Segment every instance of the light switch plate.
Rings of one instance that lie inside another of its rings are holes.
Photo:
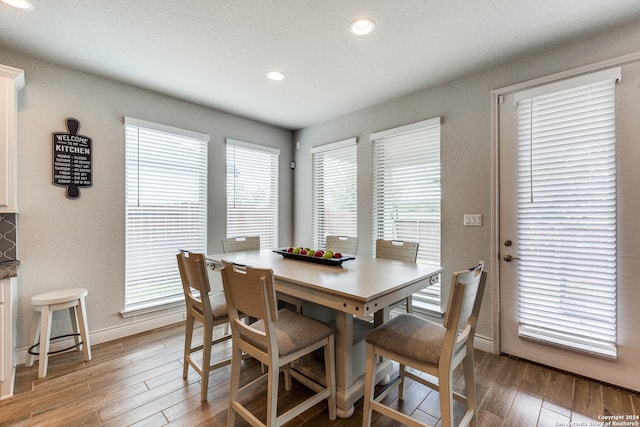
[[[482,226],[482,214],[464,214],[464,226]]]

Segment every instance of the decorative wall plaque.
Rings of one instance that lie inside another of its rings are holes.
[[[59,132],[53,133],[53,183],[54,185],[67,187],[66,193],[66,197],[72,199],[76,199],[80,197],[79,187],[90,187],[92,184],[92,143],[91,138],[78,134],[79,121],[73,118],[67,118],[66,123],[68,133]]]

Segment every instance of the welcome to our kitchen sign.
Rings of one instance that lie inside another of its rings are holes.
[[[78,134],[79,121],[73,118],[67,118],[66,123],[68,133],[58,132],[53,133],[53,185],[66,187],[66,197],[72,199],[77,199],[80,195],[80,187],[90,187],[92,183],[92,139]]]

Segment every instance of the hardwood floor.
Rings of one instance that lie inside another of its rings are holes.
[[[201,404],[199,376],[191,370],[186,381],[182,377],[183,325],[177,325],[91,347],[94,359],[83,363],[81,352],[71,352],[50,357],[48,375],[45,379],[37,379],[37,364],[32,368],[18,367],[14,397],[0,401],[0,426],[40,425],[45,426],[199,426],[224,426],[226,422],[229,367],[218,369],[210,375],[208,401]],[[640,414],[640,396],[525,362],[476,351],[476,380],[479,406],[478,426],[588,426],[603,425],[602,416],[613,415],[633,416]],[[409,383],[405,399],[400,406],[401,410],[435,425],[439,422],[439,395],[414,383]],[[329,421],[326,404],[318,404],[288,425],[325,426],[361,426],[362,417],[360,401],[352,418]],[[282,388],[279,409],[292,405],[308,392],[294,381],[293,391],[287,392]],[[260,413],[265,404],[266,393],[263,388],[244,398]],[[246,360],[243,372],[246,381],[260,375],[260,366],[254,360]],[[390,420],[375,413],[373,425],[378,426],[397,426]],[[463,380],[457,375],[457,387],[461,389]],[[388,400],[397,400],[392,392]]]

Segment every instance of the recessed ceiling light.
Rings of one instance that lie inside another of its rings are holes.
[[[33,7],[32,3],[28,0],[1,0],[1,1],[10,6],[24,10],[29,10],[33,9]]]
[[[351,33],[358,36],[365,35],[370,33],[374,30],[375,26],[374,21],[368,18],[360,18],[353,21],[350,25],[350,29]]]
[[[283,73],[278,71],[269,71],[266,75],[267,78],[271,80],[278,81],[283,80],[285,77]]]

